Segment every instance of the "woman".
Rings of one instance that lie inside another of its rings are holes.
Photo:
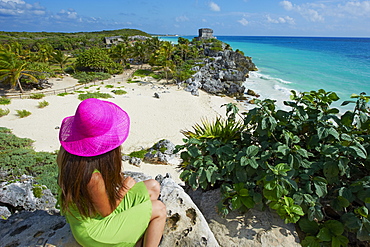
[[[80,103],[74,116],[67,117],[62,122],[59,137],[61,145],[57,160],[59,168],[59,184],[61,188],[60,199],[62,212],[66,217],[76,241],[83,246],[134,246],[143,237],[143,246],[158,246],[162,235],[166,218],[166,210],[164,204],[158,200],[160,189],[159,184],[154,179],[136,183],[132,177],[124,177],[121,171],[121,151],[120,146],[127,138],[129,131],[129,118],[126,112],[113,103],[96,99],[86,99]]]

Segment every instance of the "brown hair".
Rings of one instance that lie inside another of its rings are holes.
[[[119,191],[123,184],[123,174],[121,171],[122,164],[121,157],[121,148],[119,147],[101,155],[90,157],[83,157],[74,155],[69,153],[62,148],[60,152],[61,157],[58,157],[59,173],[58,183],[62,190],[61,197],[61,207],[64,212],[69,211],[70,213],[69,207],[75,205],[82,217],[90,217],[97,214],[97,212],[92,203],[90,195],[87,186],[95,169],[98,170],[101,174],[105,184],[106,190],[111,208],[114,210],[116,206],[116,200],[120,199],[120,195]]]

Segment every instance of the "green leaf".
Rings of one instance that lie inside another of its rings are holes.
[[[198,188],[197,175],[196,171],[195,173],[194,171],[190,176],[189,180],[189,184],[194,190]]]
[[[242,205],[242,202],[238,196],[234,196],[231,201],[233,210],[239,209]]]
[[[340,140],[339,135],[339,134],[332,126],[329,130],[328,128],[328,135],[332,135],[335,139],[339,141]]]
[[[313,236],[306,236],[304,240],[303,240],[301,244],[302,244],[302,247],[321,247],[320,240],[317,238]]]
[[[366,228],[364,225],[361,225],[360,229],[357,231],[357,235],[356,236],[358,240],[363,241],[370,241],[370,233]]]
[[[334,220],[329,220],[324,223],[325,228],[329,229],[330,233],[335,236],[337,236],[342,235],[344,231],[344,227],[342,223],[338,221]]]
[[[321,197],[325,196],[327,193],[327,183],[325,179],[321,177],[315,177],[313,180],[314,186],[316,190],[317,191],[315,191],[318,196]]]
[[[367,208],[364,206],[357,208],[354,210],[355,213],[362,216],[366,218],[367,216],[368,218],[368,213],[369,213]]]
[[[242,197],[240,198],[243,204],[248,208],[253,208],[255,205],[255,203],[252,197],[248,196],[249,197]]]
[[[342,247],[347,247],[347,244],[342,243],[341,241],[347,242],[348,244],[348,239],[346,237],[342,236],[333,236],[332,238],[331,247],[339,247],[344,246]],[[346,239],[344,239],[340,237],[344,237]],[[344,240],[347,239],[347,241]]]
[[[335,92],[331,92],[328,96],[332,101],[336,101],[340,99],[336,93]]]
[[[298,223],[299,225],[299,226],[303,232],[313,235],[315,235],[317,234],[319,230],[319,226],[317,222],[315,221],[311,221],[306,218],[301,218]]]
[[[239,192],[239,195],[243,197],[249,196],[249,192],[248,189],[243,188],[243,190],[242,188]]]
[[[362,224],[361,220],[353,213],[351,212],[347,213],[346,213],[341,216],[341,221],[344,222],[345,226],[349,229],[352,230],[356,230],[360,228]]]
[[[246,155],[251,158],[252,157],[256,156],[258,154],[259,148],[256,146],[254,145],[252,145],[248,147],[246,151]]]
[[[195,146],[191,146],[188,148],[188,152],[190,156],[195,158],[197,157],[201,154],[197,147]]]
[[[322,241],[331,241],[332,237],[332,234],[331,234],[329,229],[325,227],[321,229],[320,230],[318,234],[317,233],[317,238],[318,238]]]
[[[353,150],[355,153],[356,154],[360,157],[366,159],[366,153],[362,150],[356,146],[350,146],[349,148]]]

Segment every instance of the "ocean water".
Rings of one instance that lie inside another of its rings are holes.
[[[258,68],[258,72],[251,72],[250,77],[246,82],[246,86],[255,90],[266,97],[280,98],[283,95],[290,95],[290,90],[296,90],[302,92],[321,89],[336,92],[340,98],[340,103],[345,100],[349,99],[352,92],[357,94],[364,92],[370,95],[370,38],[295,37],[231,36],[217,36],[218,39],[231,45],[234,50],[238,49],[244,52],[245,56],[250,56]],[[172,41],[178,38],[165,38]],[[184,36],[186,38],[193,38]]]

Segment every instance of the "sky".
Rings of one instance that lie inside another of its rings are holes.
[[[40,0],[0,0],[0,31],[22,31],[73,32],[111,30],[127,28],[132,28],[141,30],[151,34],[162,34],[197,35],[199,28],[213,28],[215,36],[229,35],[242,36],[305,36],[344,37],[370,37],[370,1],[352,0],[347,1],[339,0],[220,0],[159,0],[155,1],[143,0]]]

